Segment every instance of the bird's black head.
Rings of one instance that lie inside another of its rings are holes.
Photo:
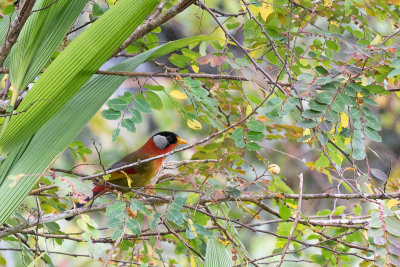
[[[167,131],[163,131],[163,132],[156,133],[152,138],[157,148],[161,149],[165,149],[171,145],[186,144],[187,144],[187,142],[179,137],[178,135],[172,132]]]

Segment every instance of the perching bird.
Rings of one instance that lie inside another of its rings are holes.
[[[140,148],[113,164],[109,169],[113,169],[142,160],[167,153],[180,144],[187,144],[187,141],[183,140],[176,133],[165,131],[164,132],[160,132],[154,135]],[[108,182],[119,186],[128,187],[141,187],[147,185],[157,173],[162,164],[164,158],[160,158],[149,162],[144,163],[119,171],[111,173],[111,176],[108,180]],[[93,195],[93,199],[97,195],[105,192],[111,189],[105,185],[97,185],[92,189]],[[82,207],[92,199],[89,197],[82,203],[77,203],[76,206],[78,208]],[[70,217],[66,220],[70,220],[74,217]]]

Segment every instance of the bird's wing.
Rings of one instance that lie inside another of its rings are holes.
[[[126,178],[126,175],[130,176],[136,174],[137,172],[134,166],[120,171],[118,171],[111,173],[111,176],[109,180],[111,181],[123,178]],[[118,168],[128,164],[130,163],[124,160],[126,158],[122,159],[113,164],[108,170]]]
[[[147,163],[142,163],[133,167],[130,167],[121,171],[113,172],[108,180],[110,182],[121,186],[130,187],[142,186],[146,185],[149,181],[155,174],[156,170],[155,167],[154,162],[145,162]],[[114,169],[137,161],[139,157],[136,153],[132,153],[112,165],[109,169]]]

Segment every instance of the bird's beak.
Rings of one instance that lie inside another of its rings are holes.
[[[177,137],[178,143],[177,141],[177,145],[182,144],[188,144],[188,142],[186,140],[182,139],[179,137]]]

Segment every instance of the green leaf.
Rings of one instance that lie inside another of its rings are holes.
[[[158,212],[154,215],[154,218],[152,222],[150,224],[150,228],[153,230],[155,230],[158,224],[158,220],[161,218],[162,214]]]
[[[315,68],[317,72],[318,72],[323,75],[326,75],[330,73],[326,70],[326,69],[321,66],[316,66]]]
[[[311,110],[305,110],[302,114],[302,116],[306,119],[316,119],[322,117],[324,113],[319,111]]]
[[[132,132],[136,132],[136,129],[134,121],[131,119],[123,119],[121,123],[121,126],[125,128],[129,131]]]
[[[123,233],[121,229],[116,229],[113,233],[111,237],[112,240],[114,241],[122,237],[123,235]]]
[[[143,214],[149,214],[149,212],[145,206],[140,201],[136,200],[135,200],[131,202],[130,207],[133,211],[139,211]]]
[[[320,157],[316,160],[315,165],[316,169],[323,168],[321,169],[328,167],[330,165],[330,161],[329,160],[324,154],[325,153],[321,153]]]
[[[14,12],[15,10],[15,8],[13,4],[9,4],[11,5],[7,5],[2,11],[2,12],[4,15],[8,15]]]
[[[327,40],[326,42],[326,46],[331,49],[337,52],[339,51],[339,47],[338,44],[337,44],[334,42],[330,40]]]
[[[325,119],[327,120],[335,123],[339,121],[339,113],[336,112],[331,109],[332,110],[327,111],[325,115]]]
[[[311,101],[310,101],[309,105],[310,109],[317,111],[325,112],[328,106],[327,104],[323,104],[319,103],[314,100],[313,100]]]
[[[340,113],[344,111],[345,110],[345,106],[343,102],[338,99],[334,99],[336,100],[332,103],[331,108],[334,111]]]
[[[118,136],[119,136],[120,130],[120,128],[117,128],[113,130],[112,135],[112,142],[115,142],[116,141]]]
[[[213,235],[213,233],[212,232],[208,230],[204,227],[196,223],[193,223],[193,227],[195,228],[195,232],[200,235],[209,236],[209,237]]]
[[[182,197],[176,196],[174,200],[169,207],[166,215],[167,219],[175,223],[176,225],[181,226],[182,226],[184,222],[184,218],[181,212],[181,210],[186,201]]]
[[[235,145],[239,148],[243,148],[245,145],[243,138],[243,129],[241,128],[236,128],[232,133],[232,137],[235,142]]]
[[[399,220],[394,217],[390,216],[386,216],[388,217],[385,217],[386,229],[389,233],[397,237],[400,237],[400,233]]]
[[[126,208],[126,204],[123,202],[116,202],[116,203],[110,206],[106,209],[106,216],[109,217],[122,217],[124,214]]]
[[[234,265],[224,245],[220,244],[217,239],[213,238],[209,238],[211,239],[208,239],[206,253],[204,263],[204,267],[230,267],[234,266]]]
[[[363,150],[358,149],[357,151],[356,148],[352,154],[353,159],[357,160],[361,160],[365,159],[366,155],[365,151]]]
[[[114,229],[122,226],[123,224],[123,223],[120,218],[116,217],[110,217],[107,222],[107,227]]]
[[[351,11],[351,7],[353,4],[354,0],[345,0],[344,3],[345,11],[345,15],[347,16],[349,15]]]
[[[285,205],[284,204],[280,204],[279,207],[279,213],[280,217],[284,220],[286,220],[291,216],[291,212],[289,208]]]
[[[372,94],[378,94],[386,91],[385,88],[379,85],[371,84],[372,85],[367,85],[365,88]]]
[[[39,265],[39,263],[42,258],[47,255],[47,252],[45,252],[43,253],[30,262],[30,264],[26,266],[29,267],[34,267],[38,265]],[[6,263],[4,259],[4,258],[1,257],[4,261]]]
[[[258,144],[254,142],[248,142],[250,143],[246,143],[246,149],[249,151],[257,151],[261,149],[261,146]]]
[[[115,110],[116,111],[123,111],[128,105],[128,103],[122,99],[118,98],[114,98],[116,99],[112,99],[107,102],[107,106],[111,109]]]
[[[191,206],[192,206],[197,203],[197,202],[199,199],[200,195],[197,193],[190,193],[187,197],[186,202]]]
[[[126,225],[128,229],[132,231],[132,233],[139,236],[140,234],[141,236],[141,231],[140,224],[134,219],[128,219],[127,223]]]
[[[143,88],[145,88],[152,91],[164,91],[164,87],[159,85],[153,85],[147,84],[143,86],[145,87]]]
[[[107,8],[95,2],[93,4],[92,11],[92,15],[95,17],[101,16],[107,9]]]
[[[151,113],[151,106],[147,103],[145,99],[136,97],[134,101],[135,107],[136,108],[140,111],[146,113]]]
[[[376,106],[380,105],[371,98],[369,97],[363,97],[362,99],[365,105],[366,104],[374,106]]]
[[[247,138],[251,141],[260,141],[264,139],[264,134],[259,132],[251,131],[246,134]]]
[[[191,61],[192,61],[190,57],[185,57],[187,56],[174,54],[170,56],[169,59],[171,63],[180,68],[185,68],[188,63],[189,65]]]
[[[138,123],[142,122],[142,118],[141,114],[138,110],[134,109],[129,109],[130,113],[131,111],[132,116],[131,118],[133,122]]]
[[[192,231],[190,228],[186,228],[186,233],[185,231],[186,238],[190,240],[191,239],[195,239],[197,237]]]
[[[145,93],[145,97],[148,102],[152,108],[157,110],[161,110],[163,106],[161,98],[155,93],[151,91],[146,91]]]
[[[247,124],[247,126],[251,131],[262,132],[265,130],[265,126],[260,122],[256,121],[252,120],[254,121],[249,121]]]
[[[324,92],[322,92],[318,94],[316,98],[316,101],[323,104],[330,104],[332,101],[333,97],[330,93]]]
[[[377,131],[369,127],[365,127],[364,130],[365,134],[374,141],[377,142],[382,142],[382,138],[377,132]]]
[[[346,207],[347,206],[338,206],[333,213],[333,215],[339,215],[343,213],[345,211]]]
[[[315,121],[309,120],[303,120],[305,121],[301,121],[296,124],[298,127],[305,128],[313,128],[317,126],[319,124]]]
[[[102,113],[101,113],[104,118],[110,120],[116,120],[120,118],[121,117],[121,113],[122,112],[111,109],[107,109],[109,110],[103,110]]]
[[[376,118],[374,115],[374,117],[370,116],[365,116],[366,122],[367,120],[367,125],[371,128],[377,131],[383,130],[382,129],[382,127],[379,122]]]
[[[325,264],[327,260],[324,256],[316,254],[315,254],[311,256],[311,260],[316,263],[322,265],[324,265]]]
[[[399,69],[395,68],[397,69],[393,69],[387,76],[387,78],[393,77],[398,75],[399,73],[400,75],[400,67]]]

